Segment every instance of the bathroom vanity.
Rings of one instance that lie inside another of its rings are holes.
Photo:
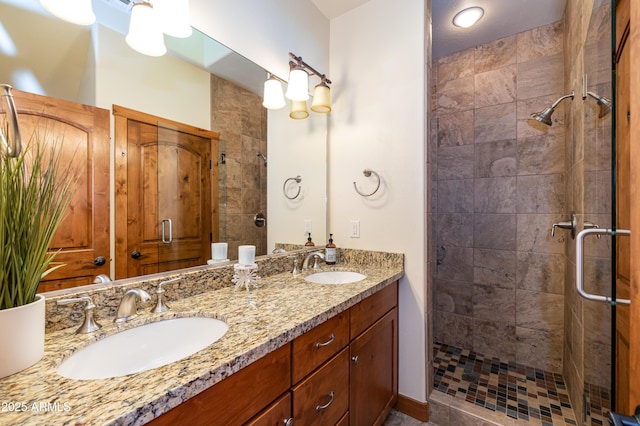
[[[305,273],[294,277],[289,270],[291,263],[286,254],[259,260],[259,287],[249,295],[245,290],[236,290],[230,281],[233,265],[196,268],[180,272],[183,282],[165,288],[170,310],[161,314],[150,313],[153,303],[138,307],[139,316],[126,324],[112,324],[117,299],[128,289],[141,288],[149,292],[154,302],[157,280],[130,281],[85,292],[101,307],[95,314],[104,327],[92,334],[74,334],[80,317],[54,305],[55,300],[70,296],[62,293],[48,296],[48,329],[43,360],[22,372],[0,380],[0,401],[24,402],[23,409],[0,413],[1,424],[149,424],[158,425],[179,423],[198,424],[249,424],[253,425],[284,424],[291,418],[297,424],[347,424],[358,425],[381,424],[397,398],[398,280],[403,274],[403,255],[341,249],[338,264],[324,269],[355,271],[366,275],[364,280],[347,284],[314,284],[304,280]],[[61,377],[55,369],[75,351],[115,332],[157,321],[186,316],[214,317],[225,321],[229,328],[226,334],[212,345],[183,359],[164,366],[125,376],[94,380],[77,380]]]

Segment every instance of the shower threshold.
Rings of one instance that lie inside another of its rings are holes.
[[[434,391],[429,399],[441,407],[444,405],[471,413],[474,417],[487,420],[489,424],[508,425],[540,425],[545,426],[578,425],[570,400],[568,391],[562,375],[512,362],[507,362],[472,351],[460,349],[446,344],[434,343]],[[605,416],[610,407],[608,391],[590,385],[590,397],[585,398],[591,402],[584,425],[606,425]]]

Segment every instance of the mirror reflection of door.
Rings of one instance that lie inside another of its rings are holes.
[[[89,284],[100,274],[109,274],[110,263],[109,240],[109,110],[14,90],[13,94],[18,114],[23,143],[25,147],[36,129],[48,144],[57,143],[61,150],[61,164],[72,169],[77,178],[76,189],[63,221],[52,242],[50,249],[58,252],[54,261],[64,265],[46,276],[41,282],[37,292],[43,292]]]
[[[218,134],[123,108],[114,105],[116,124],[116,279],[161,272],[205,264],[210,257],[210,242],[218,237],[217,213],[214,208],[217,204],[217,165],[212,162],[211,152],[217,152]]]

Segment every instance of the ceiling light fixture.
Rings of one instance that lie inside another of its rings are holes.
[[[79,25],[91,25],[97,20],[92,8],[91,0],[41,0],[40,3],[45,9],[55,16],[68,22]]]
[[[165,54],[167,50],[164,41],[164,37],[160,21],[157,12],[149,1],[144,0],[133,5],[129,28],[129,32],[125,39],[129,46],[140,53],[151,56],[161,56]]]
[[[464,28],[468,28],[472,26],[479,21],[482,17],[484,13],[484,9],[480,7],[470,7],[459,12],[454,16],[453,20],[453,24],[458,27]]]

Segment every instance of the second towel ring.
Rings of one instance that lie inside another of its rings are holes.
[[[360,195],[364,197],[368,197],[373,195],[377,192],[380,187],[381,181],[379,174],[374,171],[370,169],[365,169],[362,174],[366,177],[370,177],[373,173],[377,179],[377,185],[373,192],[366,194],[360,191],[357,186],[355,180],[353,183],[355,191]]]
[[[287,194],[286,187],[289,181],[294,180],[295,180],[295,182],[299,184],[301,181],[302,180],[300,175],[297,175],[299,176],[289,178],[284,181],[283,188],[283,193],[286,198],[290,200],[293,200],[297,198],[300,194],[301,190],[301,186],[299,185],[297,193],[292,197]]]

